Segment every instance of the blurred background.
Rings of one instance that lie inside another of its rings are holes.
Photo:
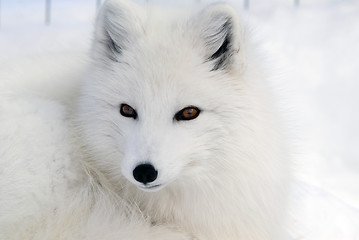
[[[238,11],[266,53],[265,58],[275,75],[271,80],[281,101],[291,134],[295,138],[294,156],[296,163],[295,167],[297,177],[330,193],[354,207],[359,208],[359,0],[228,0]],[[0,65],[3,67],[12,62],[21,59],[64,51],[87,51],[90,46],[94,20],[100,0],[0,0]],[[204,0],[195,0],[202,3],[213,2]],[[159,4],[160,0],[148,0]]]

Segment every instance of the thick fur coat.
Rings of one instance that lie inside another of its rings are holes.
[[[44,89],[24,91],[4,81],[0,107],[0,166],[0,239],[24,239],[149,240],[277,240],[284,236],[285,216],[290,178],[290,167],[285,139],[267,81],[267,76],[236,12],[226,4],[215,4],[199,10],[185,11],[140,6],[126,0],[109,0],[104,3],[97,20],[90,60],[78,84],[62,84],[74,94],[67,97],[68,91],[53,98],[51,94],[31,94]],[[156,168],[156,179],[149,184],[134,177],[134,168],[145,163]],[[199,116],[191,120],[178,120],[175,115],[183,109],[196,106]],[[123,116],[120,109],[125,103],[136,112],[136,117]],[[64,63],[61,68],[72,67],[70,63]],[[59,68],[53,61],[54,68]]]

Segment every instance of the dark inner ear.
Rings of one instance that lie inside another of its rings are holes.
[[[106,42],[107,40],[106,44],[108,52],[108,56],[112,61],[116,61],[117,63],[118,59],[117,58],[120,53],[121,55],[122,49],[122,48],[116,44],[116,43],[111,36],[107,30],[106,31]]]
[[[217,51],[208,58],[209,61],[215,61],[214,66],[211,71],[214,71],[219,69],[223,69],[227,67],[231,53],[231,44],[232,38],[231,34],[232,28],[229,18],[222,26],[217,34],[225,36],[220,46]]]

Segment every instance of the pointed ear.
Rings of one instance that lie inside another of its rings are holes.
[[[201,41],[204,45],[205,49],[205,61],[212,63],[212,71],[215,71],[219,69],[226,70],[230,70],[231,66],[233,65],[240,50],[240,42],[241,28],[239,18],[235,10],[227,4],[221,3],[217,4],[214,4],[204,9],[196,19],[196,30],[199,34]]]
[[[144,23],[142,19],[144,15],[143,10],[138,5],[127,0],[106,0],[104,3],[99,12],[96,24],[94,51],[97,56],[102,53],[106,53],[106,56],[99,56],[102,57],[107,57],[114,61],[118,61],[121,54],[126,48],[130,47],[140,34],[144,32],[142,23]]]

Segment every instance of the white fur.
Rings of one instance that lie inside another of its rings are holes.
[[[154,7],[144,8],[124,0],[107,0],[98,17],[90,64],[76,94],[77,103],[75,107],[38,97],[9,93],[1,100],[0,117],[1,126],[0,141],[0,239],[138,239],[257,240],[276,240],[282,237],[290,172],[286,145],[264,72],[235,11],[226,4],[217,4],[187,13]],[[143,162],[151,162],[159,172],[158,177],[153,184],[162,184],[156,191],[145,190],[132,176],[133,169]],[[215,62],[207,60],[221,45],[227,33],[221,28],[229,19],[231,28],[231,54],[226,57],[224,67],[214,70]],[[172,118],[180,109],[191,105],[197,106],[202,110],[197,119],[179,122]],[[118,109],[123,102],[137,109],[137,120],[121,116]],[[109,49],[109,36],[119,49]]]

